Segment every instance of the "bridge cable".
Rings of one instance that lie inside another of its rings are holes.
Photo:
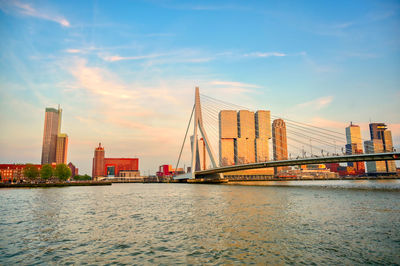
[[[175,170],[176,173],[179,164],[182,153],[184,146],[187,136],[188,131],[190,127],[191,122],[195,108],[195,105],[193,105],[193,107],[190,118],[188,124],[184,138],[181,149],[180,150],[179,156],[178,159]]]

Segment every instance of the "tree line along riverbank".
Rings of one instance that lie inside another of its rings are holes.
[[[83,182],[65,182],[45,183],[0,183],[0,188],[27,188],[46,187],[57,187],[78,186],[107,186],[112,185],[112,182],[106,181],[85,181]]]

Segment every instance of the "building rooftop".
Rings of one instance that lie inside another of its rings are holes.
[[[44,110],[47,112],[51,112],[58,113],[59,112],[58,109],[53,108],[49,107],[48,107]]]

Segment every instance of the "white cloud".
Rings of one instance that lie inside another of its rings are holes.
[[[105,53],[97,55],[105,61],[110,62],[115,62],[129,60],[146,60],[146,65],[148,66],[164,64],[183,63],[199,63],[208,62],[216,58],[214,56],[210,55],[201,51],[193,49],[182,49],[180,50],[157,53],[153,53],[144,55],[126,56],[114,55],[110,55]]]
[[[277,52],[254,52],[252,53],[246,54],[243,56],[250,57],[283,57],[288,55],[283,53]]]
[[[70,22],[62,16],[36,9],[32,5],[18,1],[14,0],[12,1],[0,1],[0,7],[4,12],[15,13],[22,15],[38,18],[40,19],[52,21],[57,23],[65,27],[69,27],[70,26]]]
[[[111,56],[101,56],[102,59],[109,62],[114,62],[126,60],[138,60],[155,58],[163,56],[163,54],[148,54],[150,55],[133,56],[125,57],[117,55]]]
[[[82,53],[82,50],[78,49],[66,49],[65,52],[70,53],[74,53],[72,54],[77,53]]]
[[[339,130],[344,131],[345,127],[347,127],[349,123],[332,120],[327,119],[319,117],[313,117],[312,120],[311,124],[320,128],[330,128],[339,131]]]
[[[325,96],[327,97],[323,97],[306,102],[298,104],[297,106],[300,107],[310,107],[314,108],[318,110],[329,105],[333,100],[334,97],[332,96]]]

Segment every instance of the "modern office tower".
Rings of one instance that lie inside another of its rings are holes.
[[[60,133],[57,138],[56,157],[56,164],[66,164],[67,162],[67,158],[68,142],[68,138],[67,134],[64,134]]]
[[[234,141],[238,136],[238,131],[237,112],[232,110],[224,110],[219,112],[219,154],[220,166],[235,165],[234,146]]]
[[[104,164],[105,152],[104,147],[101,146],[101,143],[99,143],[99,146],[95,148],[93,162],[92,173],[92,177],[94,178],[99,176],[103,176],[105,175]]]
[[[393,150],[393,142],[391,132],[392,131],[388,130],[386,124],[382,123],[370,123],[369,126],[370,130],[371,140],[381,140],[382,142],[383,147],[382,152],[392,152]],[[386,168],[386,172],[392,172],[392,173],[396,172],[396,166],[394,161],[385,161]]]
[[[232,110],[224,110],[219,112],[219,130],[220,138],[223,139],[230,139],[237,138],[238,136],[238,130],[237,112]]]
[[[256,134],[255,121],[255,117],[254,112],[249,111],[245,110],[241,110],[237,112],[238,128],[238,136],[234,143],[235,143],[235,164],[240,164],[255,163],[255,138]]]
[[[61,111],[60,107],[58,110],[54,108],[45,108],[45,118],[44,129],[42,149],[41,164],[48,164],[55,163],[56,161],[57,138],[60,131],[61,121]]]
[[[366,141],[364,143],[365,149],[365,153],[369,154],[372,153],[382,153],[384,149],[382,140],[378,139],[372,139],[374,140]],[[387,172],[386,162],[384,161],[369,161],[371,162],[366,162],[367,168],[367,172],[370,173],[382,173]]]
[[[243,164],[254,163],[255,161],[255,139],[253,138],[239,138],[235,139],[234,144],[235,164]]]
[[[220,151],[220,166],[225,166],[234,165],[235,163],[235,139],[220,139],[219,143]]]
[[[384,137],[384,131],[388,130],[386,124],[382,123],[370,123],[369,125],[371,140],[377,139],[381,139],[381,141]]]
[[[255,131],[256,135],[255,144],[255,158],[256,162],[264,162],[269,160],[269,144],[268,142],[271,137],[271,128],[270,115],[270,111],[260,110],[255,113]]]
[[[272,128],[272,133],[273,151],[274,159],[275,161],[282,160],[287,160],[288,158],[287,144],[286,127],[285,122],[281,119],[276,119],[273,121]],[[276,167],[275,170],[275,174],[279,173],[281,171],[285,169],[282,167]]]
[[[255,114],[255,120],[256,134],[256,138],[265,138],[270,139],[272,134],[271,131],[270,115],[270,111],[262,110],[258,110]]]
[[[255,141],[255,158],[256,162],[264,162],[269,161],[269,139],[263,138],[256,138]]]
[[[358,125],[354,125],[351,121],[350,126],[346,127],[346,136],[347,144],[345,145],[346,149],[346,154],[362,154],[363,152],[361,133],[360,127]],[[357,162],[353,163],[348,163],[348,166],[354,167],[354,169],[358,174],[362,174],[365,173],[365,166],[364,162]]]
[[[351,124],[347,127],[346,128],[346,136],[347,144],[356,144],[355,149],[357,150],[352,153],[353,154],[363,153],[362,142],[360,127],[357,125],[352,124],[354,123],[349,123]]]
[[[383,136],[384,146],[384,150],[387,152],[393,152],[393,144],[392,135],[390,130],[385,130]]]
[[[238,137],[239,138],[255,139],[255,117],[254,112],[249,111],[245,110],[241,110],[237,113]]]
[[[220,133],[219,143],[220,165],[224,166],[236,164],[243,164],[266,161],[269,161],[269,146],[268,142],[271,137],[271,133],[270,112],[263,110],[257,111],[256,113],[245,110],[236,111],[230,110],[224,110],[219,113],[219,135]]]

